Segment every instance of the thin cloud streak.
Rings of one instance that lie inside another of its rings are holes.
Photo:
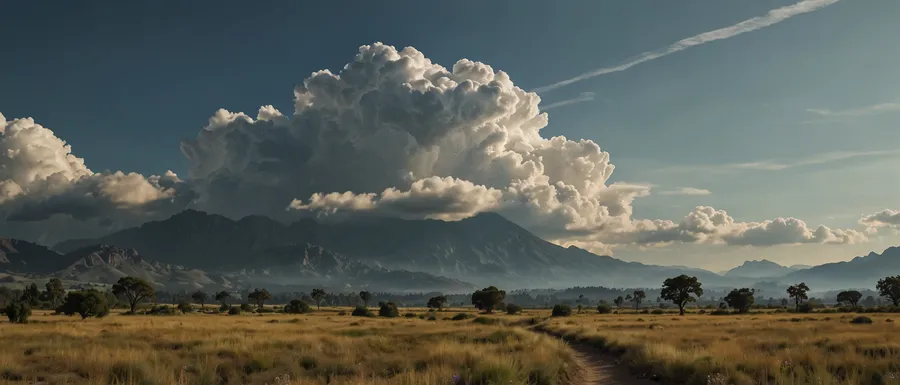
[[[711,191],[706,189],[702,189],[690,187],[680,187],[674,190],[668,190],[660,192],[661,195],[671,195],[694,196],[701,196],[710,195]]]
[[[601,68],[555,83],[533,89],[532,91],[539,93],[551,90],[594,77],[626,70],[636,65],[653,60],[696,46],[711,42],[730,38],[745,33],[750,32],[782,22],[795,16],[816,11],[833,4],[841,0],[803,0],[795,4],[771,10],[765,15],[752,18],[731,26],[699,34],[679,41],[664,48],[643,53],[617,66]]]
[[[578,97],[570,99],[552,103],[545,106],[541,106],[540,108],[545,111],[551,109],[568,105],[586,102],[594,100],[595,93],[591,92],[582,92]]]
[[[864,157],[880,157],[900,154],[900,150],[875,150],[873,151],[836,151],[789,161],[780,161],[770,160],[751,162],[710,165],[678,165],[657,169],[664,172],[688,172],[729,173],[746,170],[761,171],[778,171],[796,167],[818,165]]]
[[[824,119],[809,120],[802,122],[805,124],[824,123],[841,121],[852,118],[871,116],[895,112],[900,112],[900,103],[896,102],[887,102],[873,105],[844,110],[816,109],[807,109],[806,112],[816,114]]]

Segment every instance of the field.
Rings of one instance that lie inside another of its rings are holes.
[[[549,319],[541,328],[572,341],[580,341],[620,356],[620,361],[636,374],[654,377],[663,382],[718,385],[731,384],[857,384],[900,384],[900,327],[889,319],[899,314],[865,314],[873,320],[872,324],[850,324],[856,314],[788,314],[756,314],[719,316],[704,314],[673,315],[629,314],[595,314]]]
[[[248,314],[233,316],[206,313],[168,316],[129,316],[117,314],[101,319],[82,319],[35,312],[28,325],[0,324],[0,383],[161,385],[214,384],[280,385],[307,384],[562,384],[578,384],[585,364],[561,339],[527,329],[534,328],[576,343],[589,344],[611,354],[637,377],[650,377],[664,384],[748,385],[753,384],[845,384],[849,385],[900,384],[900,327],[890,320],[891,314],[870,314],[873,324],[850,324],[856,314],[821,314],[760,313],[720,316],[704,314],[575,314],[569,317],[548,318],[549,310],[527,310],[522,316],[496,314],[480,318],[469,308],[467,320],[450,320],[459,310],[434,313],[437,319],[429,320],[425,309],[401,309],[401,314],[412,312],[416,317],[381,318],[355,317],[345,314],[349,309],[330,308],[306,314]]]
[[[244,315],[193,314],[169,316],[129,316],[114,314],[102,319],[57,316],[36,312],[27,325],[0,323],[0,383],[89,384],[272,384],[450,384],[456,375],[460,384],[569,384],[578,371],[574,356],[558,339],[507,326],[482,324],[471,319],[456,321],[442,319],[454,316],[457,312],[439,312],[435,320],[401,317],[390,319],[338,315],[338,309],[323,309],[314,313],[295,315],[286,314]],[[509,322],[523,317],[498,314],[491,317]],[[415,309],[416,314],[429,314],[423,309]]]

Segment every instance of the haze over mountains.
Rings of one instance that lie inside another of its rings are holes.
[[[308,219],[286,224],[261,216],[249,216],[238,220],[189,209],[162,221],[154,221],[96,239],[80,239],[61,242],[52,249],[20,240],[0,240],[0,268],[14,275],[53,276],[76,282],[111,283],[125,275],[140,276],[169,289],[236,288],[264,285],[285,290],[321,285],[336,290],[366,288],[385,291],[424,291],[467,292],[477,287],[493,284],[511,288],[591,286],[624,287],[658,287],[664,279],[683,273],[696,276],[708,287],[750,286],[760,281],[788,284],[802,281],[822,289],[873,287],[879,277],[900,273],[900,248],[890,248],[882,254],[873,253],[850,261],[813,267],[797,266],[787,267],[767,260],[749,261],[721,275],[697,268],[647,265],[593,254],[577,247],[562,247],[543,240],[498,214],[483,214],[455,222],[367,217],[349,221],[319,221]]]

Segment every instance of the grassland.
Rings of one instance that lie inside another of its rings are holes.
[[[776,385],[813,384],[846,384],[851,385],[900,384],[900,327],[889,319],[899,314],[866,314],[873,320],[873,324],[854,324],[850,322],[857,314],[754,314],[719,316],[704,314],[673,315],[627,314],[593,314],[551,319],[538,327],[572,341],[581,341],[618,355],[622,364],[630,366],[634,373],[656,378],[665,383],[725,385],[771,384]]]
[[[114,314],[106,318],[85,320],[36,312],[27,325],[0,323],[0,383],[163,385],[167,384],[279,384],[450,384],[453,377],[458,375],[460,384],[520,384],[531,383],[545,385],[571,383],[578,372],[578,365],[570,350],[556,338],[526,331],[522,328],[464,320],[458,321],[444,320],[457,312],[438,313],[435,320],[402,317],[390,319],[338,315],[338,309],[323,310],[307,314],[293,315],[286,314],[244,315],[192,314],[172,316],[129,316]],[[523,318],[498,313],[491,318],[509,322]]]

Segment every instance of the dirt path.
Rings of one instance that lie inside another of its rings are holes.
[[[625,367],[617,363],[614,358],[586,344],[568,343],[571,348],[576,351],[578,358],[582,361],[585,371],[581,384],[588,385],[658,385],[660,384],[649,379],[636,377],[630,373]]]
[[[568,342],[562,338],[547,331],[536,329],[529,329],[534,332],[547,335],[562,340],[572,349],[576,352],[576,356],[581,362],[584,369],[583,379],[578,383],[584,385],[661,385],[657,382],[646,378],[640,378],[632,375],[624,365],[617,363],[614,357],[601,351],[586,343]]]

